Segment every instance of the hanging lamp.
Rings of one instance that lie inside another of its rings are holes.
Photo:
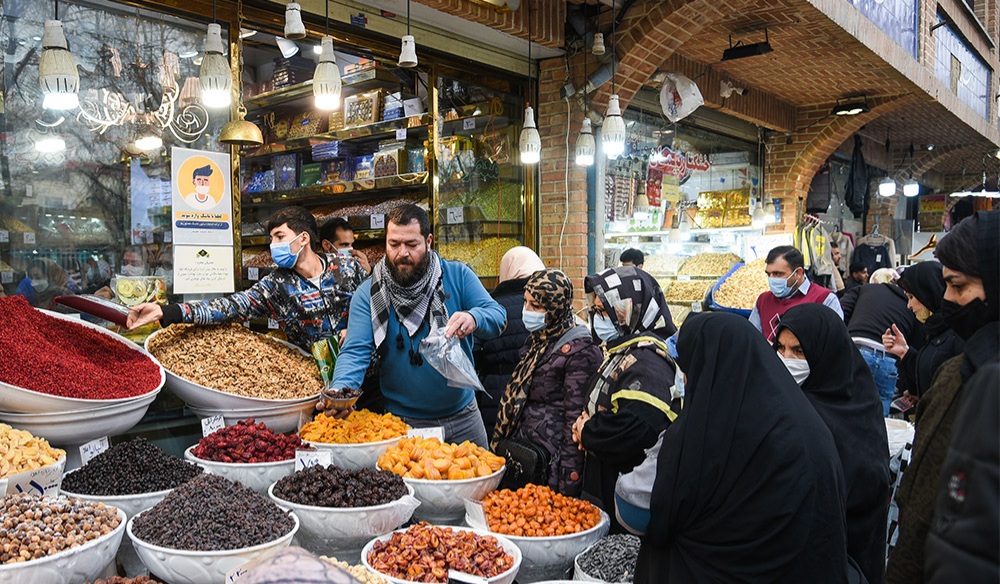
[[[221,37],[221,27],[217,22],[217,1],[213,0],[213,23],[208,25],[204,46],[204,55],[200,65],[199,79],[201,90],[201,103],[207,108],[220,109],[230,106],[232,98],[232,72],[228,61],[223,55],[223,45]]]
[[[43,49],[38,68],[39,81],[43,94],[43,109],[62,110],[74,109],[80,105],[77,93],[80,79],[76,64],[68,45],[58,13],[58,0],[54,4],[54,19],[45,21],[42,41]]]
[[[418,66],[418,61],[415,49],[415,41],[410,31],[410,0],[407,0],[407,34],[401,38],[401,52],[398,62],[398,66],[405,68],[412,68]]]
[[[755,207],[752,214],[752,221],[751,226],[755,229],[763,229],[767,223],[767,215],[765,211],[763,202],[759,201],[753,206]]]
[[[57,135],[53,135],[47,135],[35,142],[35,151],[42,153],[53,153],[63,151],[65,150],[66,146],[64,139]]]
[[[892,160],[891,145],[887,130],[887,138],[885,144],[885,149],[887,156],[887,173],[878,186],[878,194],[882,197],[892,197],[896,192],[897,186],[894,180],[889,175],[892,170]]]
[[[593,40],[592,53],[596,56],[600,56],[606,54],[606,48],[604,42],[604,38],[603,34],[598,32],[599,33],[595,33]]]
[[[329,33],[329,4],[327,1],[325,34],[322,38],[320,56],[313,79],[312,87],[316,107],[321,110],[335,110],[340,108],[342,89],[342,82],[339,68],[333,48],[333,40]]]
[[[592,124],[588,114],[588,94],[585,82],[583,89],[583,102],[584,118],[580,133],[577,139],[575,160],[577,165],[585,167],[591,166],[594,162],[594,156],[596,149],[596,145],[592,129]],[[588,61],[588,56],[584,52],[584,79],[588,79],[588,73],[587,69]],[[595,37],[595,49],[597,40],[598,33]],[[602,49],[603,52],[603,37],[601,37]]]
[[[302,19],[301,10],[301,6],[296,2],[291,2],[286,5],[284,32],[284,37],[288,39],[298,40],[306,37],[306,30]]]
[[[903,186],[903,193],[905,197],[914,197],[919,195],[920,185],[915,180],[912,175],[912,171],[911,169],[910,178]],[[913,156],[915,149],[913,144],[911,143],[909,150],[909,161],[912,169],[913,160]]]
[[[524,164],[534,164],[540,162],[541,143],[540,136],[535,126],[534,113],[529,100],[524,113],[524,124],[519,137],[520,160]],[[529,97],[531,93],[532,62],[531,57],[532,22],[531,4],[530,0],[526,3],[528,27],[528,55],[527,60],[529,76],[528,87]]]
[[[259,146],[263,144],[263,137],[260,128],[245,119],[247,111],[242,99],[242,81],[237,89],[237,119],[228,122],[221,130],[219,142],[233,146]],[[243,51],[242,40],[237,40],[238,61],[237,72],[237,78],[242,80],[243,58]],[[237,11],[238,27],[242,28],[244,18],[242,0],[237,1]]]
[[[615,81],[617,65],[616,16],[612,21],[612,93],[610,97],[602,130],[602,150],[609,159],[616,159],[624,153],[627,133],[624,121],[621,115],[619,97],[616,91]],[[612,0],[612,13],[616,10],[615,1]]]

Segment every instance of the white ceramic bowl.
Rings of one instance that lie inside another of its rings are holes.
[[[100,326],[58,313],[42,310],[46,315],[63,320],[69,321],[94,330],[150,359],[160,369],[160,380],[155,389],[141,396],[115,399],[85,399],[56,396],[0,382],[0,411],[8,412],[45,414],[59,412],[75,411],[130,402],[140,397],[154,396],[163,386],[166,378],[163,368],[153,356],[126,339]],[[99,435],[109,434],[105,432]]]
[[[359,549],[374,537],[387,534],[398,528],[411,518],[414,509],[419,503],[413,496],[413,488],[407,485],[408,494],[396,501],[376,506],[349,508],[324,507],[298,504],[281,498],[274,493],[275,483],[268,488],[268,495],[280,507],[293,511],[300,521],[301,529],[297,539],[303,547],[315,553],[328,553],[327,549]]]
[[[304,398],[298,398],[286,400],[278,400],[247,397],[207,387],[181,377],[166,369],[166,387],[190,406],[221,410],[234,410],[258,408],[267,406],[288,405],[299,403],[306,399],[310,399],[314,402],[318,401],[320,393]],[[273,341],[293,349],[311,358],[312,356],[294,345],[271,337]],[[150,342],[166,329],[162,329],[150,335],[145,342],[145,347],[148,353]]]
[[[505,551],[514,558],[514,562],[512,568],[497,576],[487,579],[488,584],[512,584],[517,576],[522,560],[522,554],[519,548],[514,543],[504,536],[490,533],[486,531],[464,527],[450,526],[441,526],[451,528],[457,531],[470,531],[482,536],[491,536],[496,538]],[[369,571],[382,577],[394,584],[411,584],[411,581],[394,578],[377,571],[369,564],[368,557],[376,541],[386,541],[394,534],[388,534],[376,538],[366,544],[361,553],[362,563]]]
[[[113,562],[125,532],[127,518],[120,508],[118,514],[120,525],[112,532],[78,547],[63,551],[47,557],[16,564],[0,565],[0,584],[75,584],[92,581],[102,575],[109,564]]]
[[[376,442],[352,444],[326,443],[322,442],[303,441],[322,451],[329,451],[331,455],[331,463],[335,466],[342,468],[355,470],[377,466],[378,457],[385,453],[388,447],[397,444],[403,436]]]
[[[157,504],[172,491],[172,489],[132,495],[91,495],[74,493],[61,488],[60,492],[63,496],[76,498],[87,501],[100,502],[106,505],[115,507],[123,511],[129,518]],[[80,469],[77,469],[65,474],[68,476]]]
[[[272,556],[282,549],[288,546],[299,528],[298,518],[291,514],[295,525],[289,533],[273,541],[251,547],[220,551],[198,551],[180,550],[156,546],[140,539],[133,533],[133,523],[141,513],[128,521],[127,532],[139,557],[152,574],[172,584],[221,584],[227,582],[227,574],[236,568],[255,559]]]
[[[479,501],[498,487],[506,468],[505,466],[498,471],[488,476],[461,480],[435,480],[403,478],[404,482],[413,487],[415,497],[421,502],[421,506],[414,512],[414,518],[418,520],[442,524],[459,520],[465,515],[465,499]]]
[[[50,443],[58,445],[79,445],[103,436],[115,436],[125,433],[137,424],[142,418],[158,393],[158,389],[140,397],[101,406],[69,411],[55,411],[51,413],[15,413],[0,411],[0,420],[20,429],[28,431],[34,435],[46,438]],[[0,388],[0,396],[4,393]]]
[[[60,467],[60,474],[62,474],[65,469],[67,461],[67,457],[65,455],[60,458],[53,464]],[[0,478],[0,497],[2,497],[2,494],[6,492],[8,484],[8,479],[8,477]]]
[[[293,473],[295,465],[295,459],[275,462],[257,463],[227,463],[205,460],[195,457],[192,452],[196,446],[192,446],[185,450],[185,459],[201,466],[209,473],[219,475],[236,482],[263,494],[267,494],[269,486],[280,479]]]
[[[246,409],[226,409],[206,408],[188,404],[189,409],[196,415],[202,418],[222,415],[226,425],[234,425],[238,422],[252,418],[257,422],[262,422],[273,431],[277,433],[291,432],[297,430],[301,415],[311,416],[315,409],[316,398],[309,397],[294,403],[265,406]]]
[[[516,544],[524,556],[520,572],[521,580],[527,582],[534,582],[538,580],[566,577],[573,568],[575,557],[605,536],[610,529],[610,518],[604,511],[600,511],[601,519],[597,525],[585,531],[561,536],[541,537],[527,537],[502,535]],[[478,529],[488,529],[467,515],[464,521],[472,527]]]

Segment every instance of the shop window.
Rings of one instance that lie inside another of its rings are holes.
[[[919,0],[849,0],[857,9],[915,58],[917,58],[917,29]]]
[[[992,72],[982,59],[972,51],[951,25],[939,14],[940,27],[935,30],[936,50],[935,74],[939,81],[947,86],[967,105],[983,118],[988,120],[990,100],[988,96]]]

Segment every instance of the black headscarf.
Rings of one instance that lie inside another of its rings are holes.
[[[833,435],[843,468],[847,492],[846,505],[849,555],[858,563],[869,582],[882,582],[885,565],[884,542],[887,518],[889,490],[888,445],[882,404],[869,367],[853,342],[846,326],[836,313],[819,304],[804,304],[792,308],[782,315],[776,330],[776,337],[786,328],[797,337],[810,368],[810,373],[802,386],[802,390]]]
[[[651,499],[651,518],[640,556],[636,584],[731,582],[846,583],[847,569],[843,476],[830,432],[761,334],[744,318],[732,314],[712,313],[689,317],[678,336],[678,363],[687,376],[685,407],[675,423],[664,432]]]
[[[677,330],[673,322],[660,286],[656,279],[641,269],[631,266],[624,266],[610,269],[585,277],[585,293],[597,295],[620,334],[620,339],[642,332],[653,332],[664,339],[674,334]]]
[[[943,265],[936,261],[924,261],[909,267],[902,271],[898,284],[905,291],[913,295],[922,304],[933,313],[939,312],[945,291],[946,286],[942,274]]]

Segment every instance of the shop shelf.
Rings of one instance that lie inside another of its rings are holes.
[[[636,231],[622,232],[605,232],[605,239],[644,236],[652,237],[663,236],[668,236],[672,230],[665,230]],[[749,226],[741,226],[737,227],[705,228],[691,228],[689,232],[693,234],[702,233],[748,232],[760,232],[762,229]]]
[[[293,202],[300,203],[309,201],[318,202],[327,202],[334,195],[339,201],[348,196],[361,196],[361,198],[373,198],[396,194],[410,190],[422,190],[426,188],[428,172],[388,176],[370,179],[314,185],[285,191],[273,191],[258,193],[243,193],[243,207],[276,206],[283,206]]]
[[[407,129],[407,138],[419,140],[426,139],[430,121],[428,114],[421,114],[418,125],[411,126],[409,122],[410,118],[400,118],[351,127],[318,134],[312,136],[281,141],[266,144],[243,157],[250,159],[311,150],[313,145],[336,141],[344,141],[352,144],[376,142],[395,138],[397,130]]]
[[[244,103],[249,113],[259,110],[269,109],[303,100],[312,98],[312,79],[301,83],[263,93],[244,99]],[[342,76],[342,89],[344,96],[380,88],[395,88],[403,84],[387,70],[379,68]]]

